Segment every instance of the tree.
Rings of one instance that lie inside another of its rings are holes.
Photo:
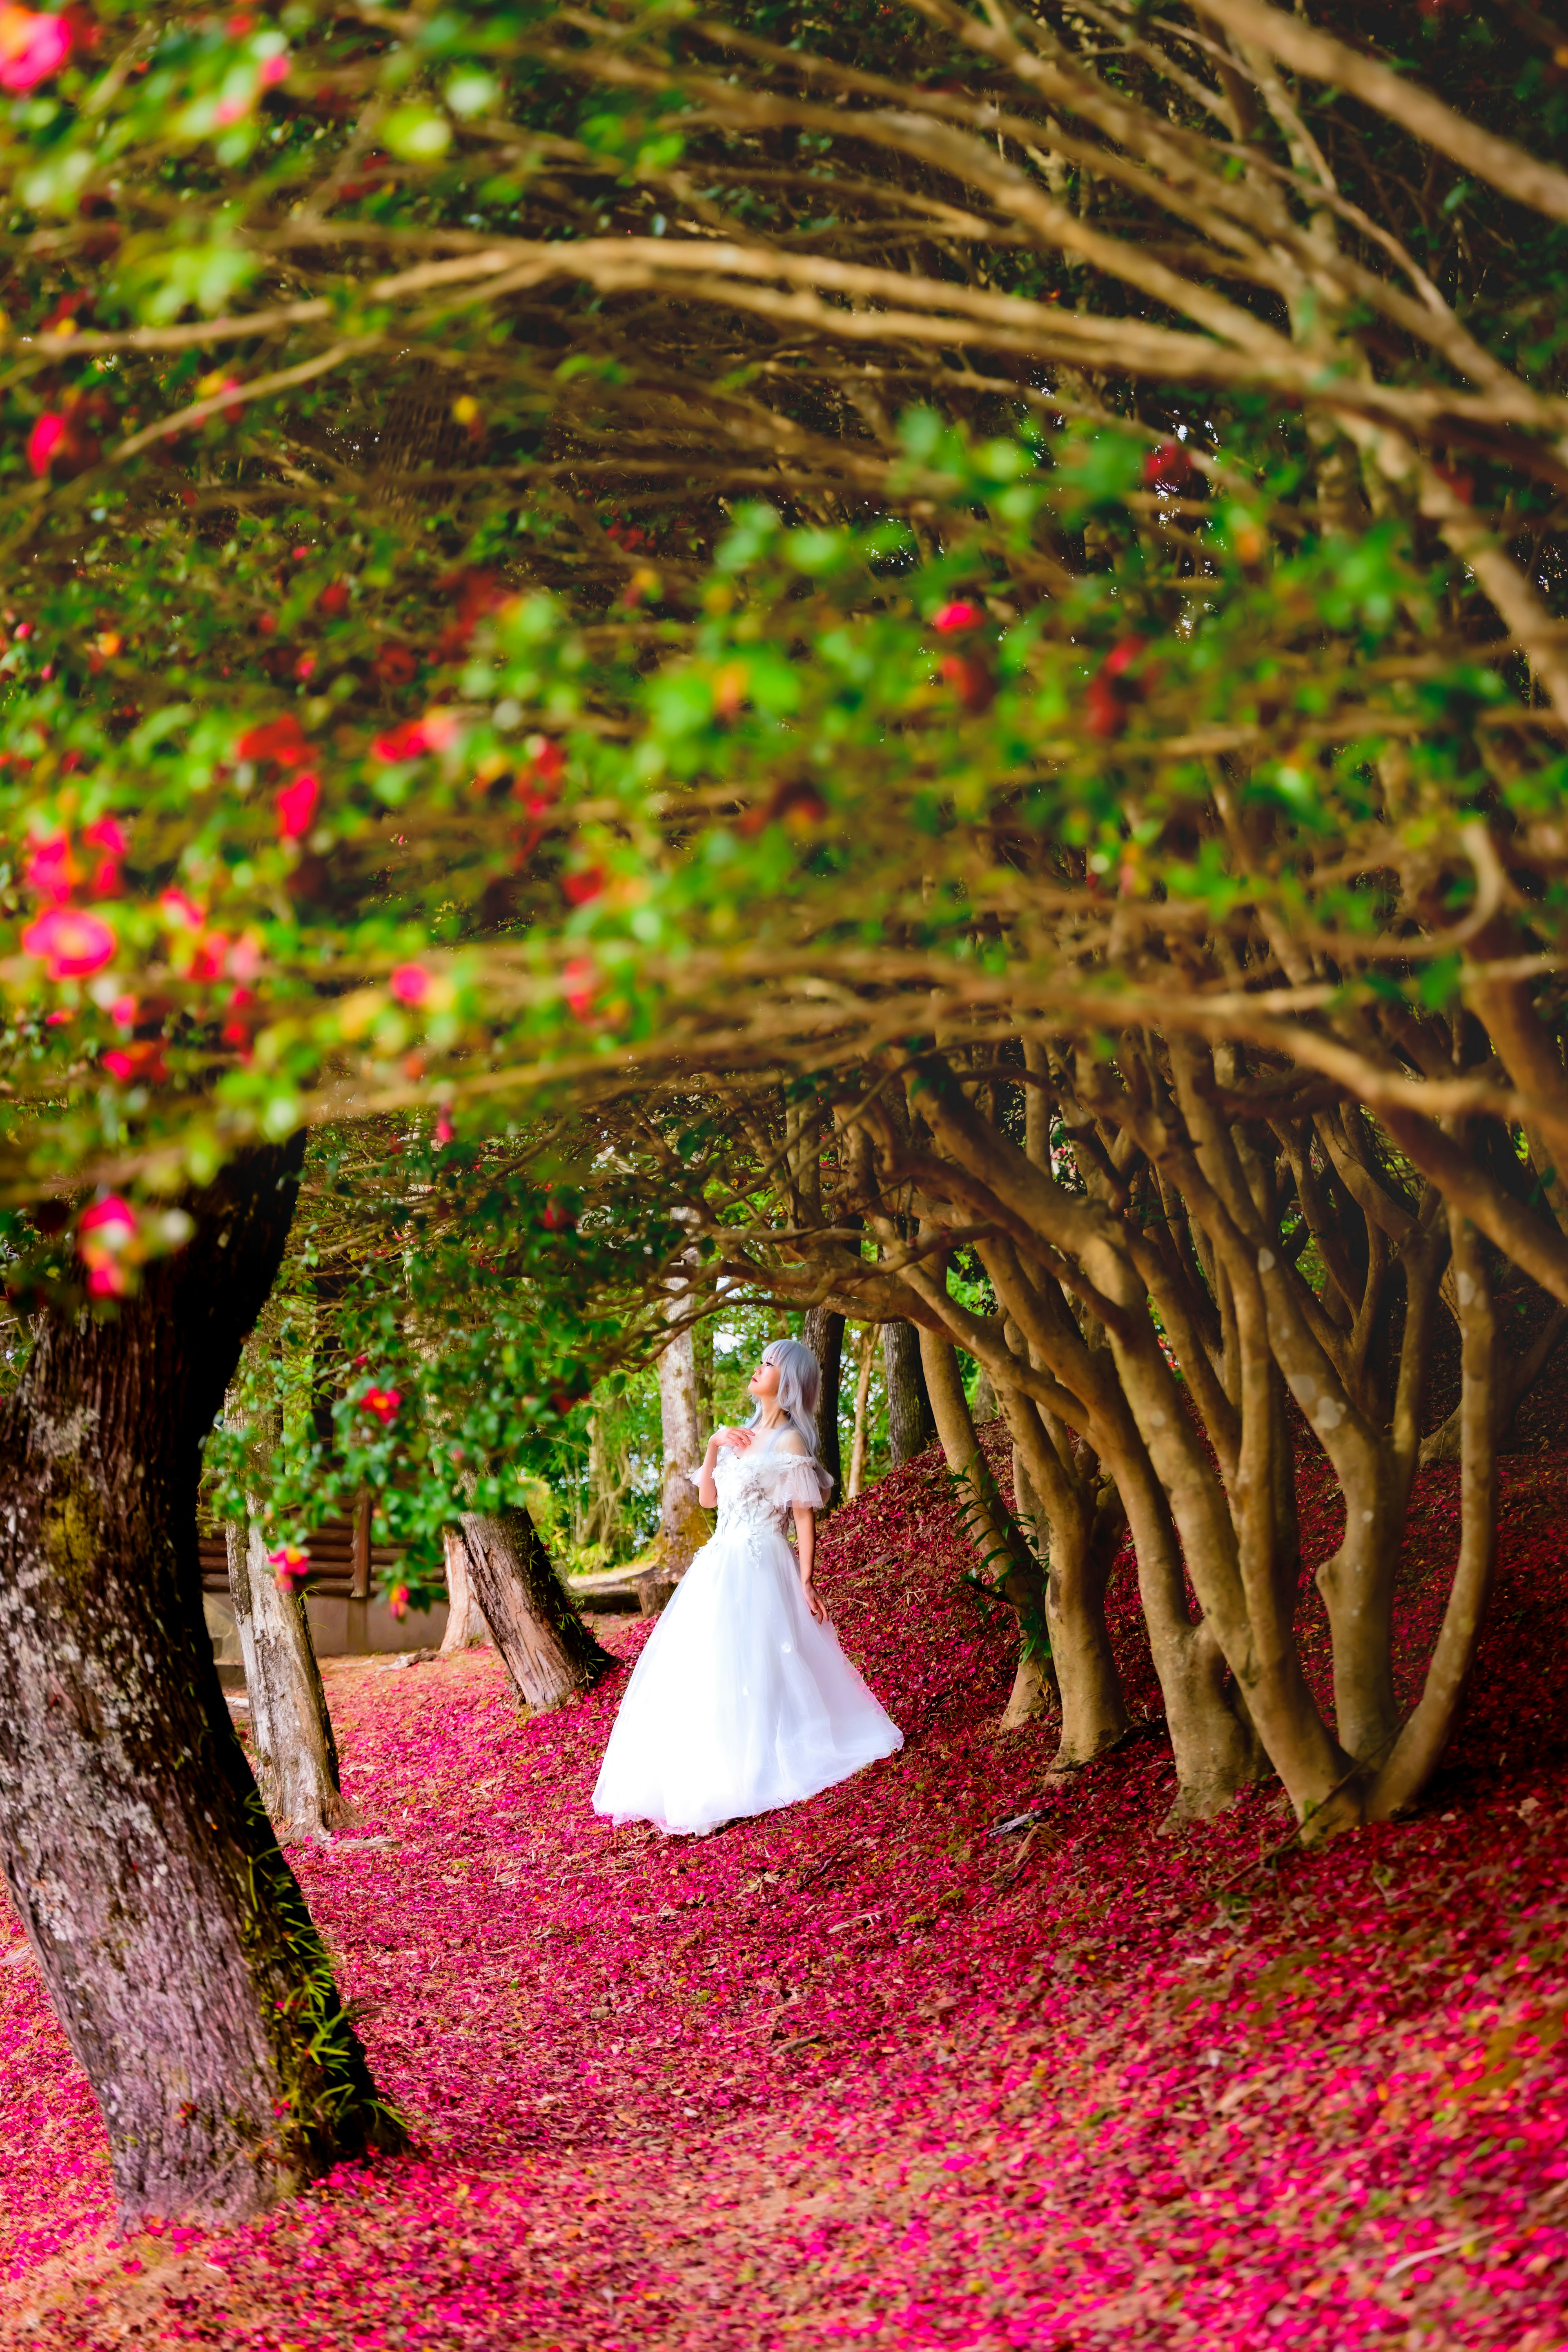
[[[822,1373],[816,1420],[819,1455],[834,1482],[833,1496],[824,1508],[829,1510],[843,1493],[843,1469],[839,1432],[839,1420],[845,1318],[830,1308],[809,1308],[803,1319],[801,1339],[816,1357]]]
[[[521,1702],[537,1713],[553,1709],[594,1685],[612,1663],[569,1601],[528,1510],[515,1507],[488,1514],[464,1513],[461,1528],[468,1579]]]
[[[253,1518],[247,1526],[231,1525],[226,1531],[228,1577],[246,1678],[255,1768],[261,1800],[279,1839],[331,1832],[351,1811],[342,1794],[339,1758],[300,1583],[269,1561],[261,1532]]]
[[[361,2046],[338,1997],[326,1955],[262,1811],[228,1717],[203,1623],[195,1507],[199,1450],[280,1258],[300,1159],[297,1146],[250,1150],[208,1192],[184,1248],[153,1266],[115,1318],[45,1319],[19,1388],[5,1406],[10,1498],[2,1558],[7,1634],[0,1650],[0,1841],[8,1885],[56,2009],[103,2111],[116,2188],[127,2218],[195,2211],[219,2220],[257,2210],[343,2153],[401,2143],[398,2119],[374,2095]]]

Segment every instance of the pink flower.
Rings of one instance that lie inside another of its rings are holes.
[[[267,1558],[275,1571],[275,1580],[279,1591],[290,1595],[298,1591],[309,1576],[310,1564],[309,1552],[294,1544],[288,1544],[268,1553]]]
[[[285,53],[266,58],[259,67],[259,79],[263,87],[273,87],[287,79],[290,69],[289,58]]]
[[[121,1247],[137,1231],[137,1215],[132,1204],[121,1196],[110,1194],[94,1202],[82,1213],[78,1225],[79,1235],[95,1235],[94,1247]]]
[[[77,1252],[88,1272],[87,1286],[89,1296],[99,1297],[123,1297],[129,1287],[128,1265],[133,1260],[139,1223],[133,1207],[121,1196],[110,1194],[91,1204],[79,1218],[77,1230]]]
[[[138,1011],[138,1000],[133,994],[123,993],[114,999],[110,1008],[110,1018],[121,1028],[130,1029],[135,1025]]]
[[[366,1391],[359,1401],[362,1408],[388,1427],[396,1417],[402,1402],[399,1391],[374,1386]]]
[[[403,724],[375,739],[371,745],[372,756],[386,763],[408,761],[444,749],[455,739],[460,724],[455,713],[437,709],[426,713],[423,719]]]
[[[982,608],[971,601],[958,599],[941,607],[933,616],[932,625],[940,634],[953,634],[963,632],[984,625],[986,617]]]
[[[392,994],[400,1003],[411,1006],[424,1003],[431,984],[431,974],[422,963],[409,962],[397,967],[391,974],[389,983]]]
[[[571,960],[563,970],[563,991],[568,1006],[577,1017],[582,1018],[591,1010],[598,979],[597,968],[590,959]]]
[[[447,1111],[443,1108],[438,1117],[435,1131],[435,1139],[439,1146],[448,1145],[455,1139],[456,1129]]]
[[[37,14],[19,6],[0,6],[0,88],[17,92],[27,90],[57,72],[69,57],[72,33],[64,16]]]
[[[46,411],[37,420],[27,441],[26,453],[29,467],[36,478],[42,478],[48,473],[54,455],[66,435],[65,418],[58,413]],[[4,81],[4,68],[0,68],[0,81]],[[16,633],[20,636],[26,624]]]
[[[46,962],[51,980],[85,977],[101,969],[112,959],[116,947],[115,934],[107,923],[95,915],[62,906],[50,907],[21,934],[24,951]]]
[[[205,911],[184,891],[175,887],[162,893],[158,903],[166,923],[172,928],[199,930],[205,921]]]
[[[49,905],[68,898],[81,875],[71,855],[68,835],[64,831],[35,839],[24,870],[24,885],[30,892]]]
[[[401,1622],[406,1615],[409,1604],[409,1594],[407,1585],[399,1584],[392,1590],[389,1600],[390,1612],[395,1620]]]
[[[153,1039],[136,1042],[123,1047],[117,1047],[102,1055],[102,1066],[121,1083],[142,1082],[153,1085],[162,1083],[167,1075],[163,1040]]]
[[[306,770],[275,793],[275,805],[279,837],[284,840],[299,840],[310,830],[320,799],[320,783],[315,772]]]

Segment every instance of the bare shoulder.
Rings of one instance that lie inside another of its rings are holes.
[[[808,1458],[809,1450],[798,1433],[792,1428],[783,1433],[776,1442],[775,1449],[780,1454],[795,1458]]]

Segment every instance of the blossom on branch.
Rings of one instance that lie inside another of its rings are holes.
[[[49,908],[23,931],[21,943],[25,952],[45,962],[50,980],[83,978],[98,971],[111,961],[116,948],[115,933],[98,915],[58,904]]]

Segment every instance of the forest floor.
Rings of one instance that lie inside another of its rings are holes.
[[[342,2173],[257,2226],[113,2234],[99,2121],[15,1928],[0,1917],[0,2345],[217,2344],[242,2352],[418,2352],[942,2347],[968,2352],[1490,2347],[1532,2352],[1568,2347],[1568,1456],[1542,1453],[1505,1462],[1503,1570],[1472,1705],[1443,1778],[1417,1819],[1255,1865],[1290,1834],[1278,1790],[1254,1791],[1217,1823],[1161,1834],[1173,1780],[1128,1570],[1113,1588],[1118,1633],[1141,1735],[1112,1759],[1047,1791],[1047,1730],[994,1735],[1008,1680],[1008,1632],[969,1591],[941,1463],[924,1456],[828,1523],[821,1582],[847,1648],[907,1733],[905,1751],[816,1801],[693,1843],[596,1825],[587,1801],[624,1677],[569,1713],[519,1722],[488,1652],[396,1673],[344,1661],[328,1677],[356,1827],[293,1858],[357,2001],[378,2077],[414,2121],[416,2154]],[[1406,1690],[1429,1643],[1455,1538],[1457,1474],[1423,1475],[1399,1595]],[[1331,1549],[1334,1495],[1321,1462],[1303,1471],[1307,1563]],[[622,1619],[602,1629],[628,1659],[647,1630]],[[997,1837],[997,1824],[1038,1804],[1038,1826]],[[1302,1605],[1321,1664],[1321,1611]]]

